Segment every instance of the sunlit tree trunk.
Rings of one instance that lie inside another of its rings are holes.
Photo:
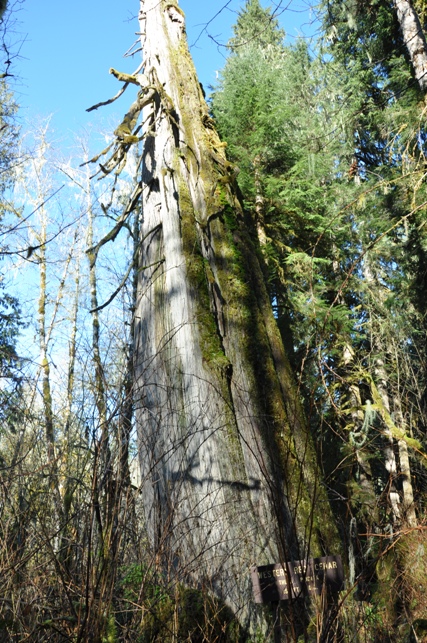
[[[383,455],[384,453],[384,464],[389,477],[389,483],[388,494],[390,505],[392,512],[393,521],[399,521],[401,516],[400,507],[400,500],[398,492],[396,488],[396,482],[398,474],[397,464],[394,449],[394,442],[393,435],[389,427],[386,424],[383,428],[384,438]],[[387,377],[383,360],[381,356],[377,356],[374,361],[374,375],[377,383],[377,387],[381,400],[382,405],[386,412],[390,415],[390,406],[387,388]],[[378,349],[378,345],[375,347]]]
[[[362,409],[362,402],[361,393],[359,387],[355,382],[351,382],[348,387],[347,394],[347,403],[351,409],[350,414],[352,429],[350,433],[350,441],[355,451],[358,468],[358,473],[360,485],[363,493],[363,498],[362,502],[365,506],[365,513],[370,515],[371,519],[375,520],[377,510],[375,494],[373,484],[373,479],[370,461],[366,454],[366,446],[368,439],[368,433],[369,427],[367,424],[366,433],[363,432],[364,416]],[[354,366],[354,351],[350,345],[346,344],[343,351],[343,357],[342,362],[346,373],[349,373]]]
[[[410,0],[394,0],[394,5],[405,44],[408,50],[409,54],[416,78],[421,89],[424,93],[427,92],[427,45],[424,33],[422,29],[418,15]]]
[[[417,525],[411,476],[408,448],[405,439],[397,439],[397,443],[399,458],[399,469],[398,469],[394,447],[395,441],[391,428],[385,422],[384,435],[386,442],[384,449],[385,466],[390,478],[390,484],[389,497],[394,520],[398,520],[412,527]],[[404,433],[404,422],[399,399],[390,397],[387,387],[387,376],[383,361],[379,356],[375,361],[374,373],[377,379],[377,387],[382,403],[382,407],[389,416],[393,412],[395,425]],[[402,497],[400,500],[396,485],[397,477],[401,478],[402,488]]]
[[[77,350],[77,333],[80,292],[80,260],[77,256],[74,279],[75,281],[75,289],[73,305],[70,317],[71,327],[68,352],[69,357],[67,375],[67,392],[66,403],[64,411],[64,465],[65,479],[60,483],[63,501],[63,516],[64,528],[62,532],[59,550],[59,558],[67,573],[71,572],[73,561],[69,545],[72,526],[70,525],[71,511],[75,487],[75,480],[72,474],[74,437],[72,434],[72,411],[74,391]]]
[[[37,151],[27,169],[27,184],[23,185],[27,201],[38,209],[38,224],[28,225],[30,243],[27,254],[38,265],[39,277],[39,286],[37,302],[38,322],[38,339],[40,354],[40,367],[35,380],[41,379],[41,402],[43,414],[47,463],[49,470],[49,482],[54,502],[54,510],[55,527],[57,530],[63,519],[63,506],[60,490],[59,454],[57,448],[57,430],[52,392],[50,348],[52,337],[57,325],[71,263],[74,252],[74,244],[71,244],[56,291],[52,292],[52,285],[49,273],[49,263],[51,262],[48,230],[52,224],[53,218],[45,203],[51,186],[46,167],[49,152],[48,131],[48,121],[35,134],[38,145]],[[58,534],[53,540],[56,551],[60,541]],[[34,397],[38,396],[35,388]]]
[[[393,522],[402,522],[414,527],[417,523],[415,510],[408,450],[407,444],[403,438],[398,438],[394,433],[400,432],[405,436],[404,420],[398,393],[392,391],[386,367],[385,358],[387,350],[387,338],[383,336],[380,321],[378,320],[372,324],[371,334],[372,349],[375,355],[373,362],[373,381],[371,387],[372,395],[382,417],[383,423],[384,447],[383,445],[384,465],[389,476],[388,487],[388,496]],[[383,290],[378,278],[367,263],[364,270],[366,282],[371,288],[377,302],[380,306],[384,306],[384,297]],[[400,498],[397,486],[398,477],[402,483],[402,492]],[[395,445],[396,439],[399,458],[399,464],[396,457]]]
[[[183,13],[175,2],[147,0],[141,2],[140,27],[145,68],[139,79],[143,96],[154,95],[144,112],[146,139],[143,153],[141,241],[138,298],[135,314],[135,400],[147,525],[157,558],[168,572],[202,583],[227,600],[239,614],[248,616],[252,600],[248,566],[309,555],[337,552],[337,537],[292,374],[273,315],[260,263],[256,227],[242,210],[234,192],[234,169],[227,161],[207,109],[187,47]]]
[[[39,317],[38,322],[39,339],[41,358],[42,382],[42,394],[46,437],[49,460],[54,463],[55,453],[55,444],[52,401],[50,378],[50,367],[47,349],[46,306],[47,295],[46,254],[46,223],[44,219],[42,225],[42,229],[38,239],[40,243],[40,250],[37,258],[39,263],[40,271],[40,286],[38,306]],[[42,212],[43,219],[47,216]]]
[[[261,178],[261,156],[257,155],[254,159],[253,163],[254,167],[254,176],[255,198],[255,217],[258,239],[261,246],[264,246],[267,242],[267,238],[265,230],[265,222],[264,218],[265,212],[265,200],[263,194]]]
[[[398,443],[398,447],[403,496],[403,502],[402,500],[404,519],[409,527],[413,527],[417,526],[417,520],[415,508],[413,487],[412,484],[411,471],[408,446],[405,440],[399,438]],[[395,416],[399,427],[405,430],[405,424],[401,408],[400,400],[394,399]]]
[[[89,276],[90,296],[92,320],[92,358],[94,370],[94,382],[93,387],[96,409],[97,407],[99,425],[103,449],[108,449],[107,414],[105,384],[105,375],[101,357],[100,344],[100,323],[98,311],[98,290],[96,269],[96,265],[91,252],[88,253],[89,263]],[[94,219],[93,206],[90,200],[90,193],[88,190],[88,214],[87,243],[90,250],[93,246],[93,221]]]

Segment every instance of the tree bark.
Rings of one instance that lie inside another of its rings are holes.
[[[424,33],[417,13],[410,0],[394,0],[394,5],[405,44],[408,50],[413,69],[420,88],[423,93],[427,93],[427,45]]]
[[[401,481],[402,485],[403,497],[402,501],[404,518],[406,523],[409,527],[416,527],[418,523],[415,508],[411,471],[408,446],[404,439],[397,440],[399,456]],[[394,404],[395,414],[398,426],[404,430],[406,429],[400,402],[395,395],[393,399]]]
[[[355,450],[356,459],[357,461],[360,486],[363,493],[363,499],[360,501],[363,506],[365,514],[370,516],[371,520],[375,521],[377,517],[376,497],[373,485],[373,479],[370,461],[366,454],[366,444],[368,435],[363,433],[362,427],[364,419],[362,408],[362,400],[359,386],[353,382],[348,385],[348,389],[345,393],[346,401],[352,410],[350,414],[352,429],[350,433],[350,442]],[[349,373],[354,366],[354,352],[350,344],[345,344],[343,351],[343,356],[342,361],[346,374]]]
[[[396,458],[394,450],[394,440],[392,432],[385,423],[383,428],[384,440],[383,452],[385,468],[389,476],[388,496],[392,513],[393,522],[399,522],[401,518],[400,504],[400,500],[398,492],[396,488],[396,481],[398,476],[398,472]],[[377,385],[378,392],[383,406],[386,412],[390,415],[390,406],[387,385],[387,376],[383,359],[378,354],[374,361],[374,375]],[[374,337],[373,346],[378,352],[381,348],[379,338]]]
[[[145,66],[142,97],[153,91],[153,98],[143,111],[146,133],[143,155],[141,240],[138,299],[135,315],[135,402],[147,526],[157,559],[168,572],[185,580],[195,580],[227,601],[252,630],[255,624],[248,566],[338,551],[338,539],[297,391],[266,290],[255,225],[243,211],[235,195],[233,167],[228,163],[205,103],[187,47],[183,14],[175,2],[147,0],[141,2],[140,28]]]

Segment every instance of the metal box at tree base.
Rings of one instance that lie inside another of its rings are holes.
[[[324,591],[336,593],[344,589],[344,573],[340,556],[325,556],[327,557],[312,558],[301,561],[291,561],[284,564],[280,563],[262,566],[251,566],[251,572],[255,603],[265,603],[281,601],[312,595],[319,595]]]

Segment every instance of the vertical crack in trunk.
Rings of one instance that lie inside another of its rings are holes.
[[[260,264],[254,225],[244,214],[234,192],[234,169],[228,162],[208,112],[187,47],[184,17],[176,2],[141,1],[140,28],[146,76],[151,78],[156,90],[156,100],[144,108],[143,122],[149,123],[143,154],[142,186],[142,211],[140,264],[137,306],[135,316],[135,403],[147,525],[158,560],[171,573],[185,580],[196,579],[225,599],[244,619],[256,619],[248,570],[251,565],[338,551],[338,540],[325,491],[319,482],[316,458],[290,368],[273,315]]]

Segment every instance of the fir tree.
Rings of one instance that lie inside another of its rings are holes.
[[[253,44],[264,49],[270,46],[279,46],[283,41],[285,34],[284,30],[280,28],[278,20],[270,8],[264,9],[258,0],[246,0],[245,6],[239,13],[236,23],[233,27],[234,37],[229,41],[229,49],[235,53],[242,47]]]
[[[324,2],[324,38],[312,60],[301,43],[292,48],[277,44],[268,50],[268,63],[261,43],[257,49],[256,39],[232,50],[213,100],[213,110],[232,157],[240,167],[239,184],[258,224],[260,244],[267,266],[270,291],[290,351],[294,350],[307,409],[326,458],[322,461],[333,485],[350,503],[342,506],[343,528],[348,505],[362,531],[395,529],[398,525],[416,525],[412,479],[415,483],[415,496],[423,490],[423,476],[412,477],[418,466],[413,448],[422,449],[423,433],[414,425],[411,433],[419,440],[411,443],[409,428],[422,407],[420,389],[409,371],[414,367],[425,382],[425,348],[421,340],[423,325],[419,312],[425,263],[423,234],[424,184],[424,118],[419,106],[420,90],[393,4],[382,0],[375,2]],[[372,540],[358,539],[358,573],[370,574]],[[240,14],[234,33],[251,31],[248,11]],[[368,406],[376,416],[365,423]],[[335,467],[341,457],[347,466]]]

